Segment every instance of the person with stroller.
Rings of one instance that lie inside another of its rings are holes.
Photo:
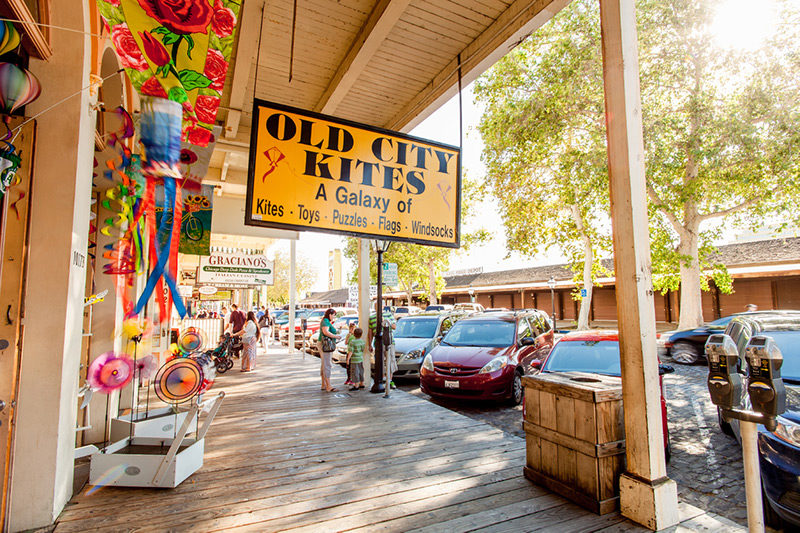
[[[250,311],[247,314],[245,323],[241,330],[232,335],[241,337],[243,346],[241,357],[241,372],[247,372],[252,371],[256,365],[258,333],[259,331],[258,326],[254,312]]]
[[[336,341],[340,338],[337,331],[334,327],[332,321],[336,314],[335,309],[329,308],[325,312],[319,328],[318,349],[320,354],[321,366],[320,370],[321,378],[321,389],[330,392],[336,392],[339,390],[330,385],[331,368],[331,356],[336,347]]]

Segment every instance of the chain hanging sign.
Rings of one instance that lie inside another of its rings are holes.
[[[256,99],[250,148],[245,225],[297,230],[316,231],[456,248],[460,245],[461,157],[459,148]]]

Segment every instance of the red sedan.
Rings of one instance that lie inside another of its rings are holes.
[[[420,382],[422,391],[434,397],[485,400],[507,400],[516,405],[522,401],[523,392],[521,376],[538,368],[553,345],[553,330],[547,315],[540,310],[524,311],[473,315],[456,322],[439,343],[424,359],[420,371]]]
[[[597,330],[570,333],[559,339],[546,359],[541,372],[578,372],[591,373],[621,377],[620,358],[618,332],[614,330]],[[663,375],[675,371],[671,366],[659,364],[659,381],[661,389],[661,399],[662,421],[665,451],[668,461],[670,456],[669,434],[667,424],[667,413]]]

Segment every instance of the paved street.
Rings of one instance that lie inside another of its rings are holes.
[[[705,382],[707,370],[706,365],[688,366],[674,364],[676,373],[666,376],[669,426],[672,446],[672,459],[668,469],[668,475],[678,483],[680,499],[699,508],[716,513],[746,526],[746,506],[740,448],[736,440],[723,434],[718,427],[715,409],[708,395]],[[433,400],[438,404],[473,418],[481,420],[514,435],[525,436],[521,426],[522,406],[514,407]],[[400,388],[419,396],[428,397],[420,391],[417,381],[398,382]]]

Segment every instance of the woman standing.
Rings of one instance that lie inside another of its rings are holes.
[[[338,390],[330,385],[331,367],[331,355],[336,346],[336,342],[339,338],[337,330],[333,326],[332,321],[336,313],[334,309],[330,308],[325,312],[320,327],[320,332],[318,340],[321,363],[321,389],[330,392],[335,392]]]
[[[241,358],[241,372],[248,372],[254,369],[256,365],[256,355],[258,335],[258,326],[255,315],[251,310],[247,315],[244,327],[234,335],[242,337],[243,343],[243,350]]]

